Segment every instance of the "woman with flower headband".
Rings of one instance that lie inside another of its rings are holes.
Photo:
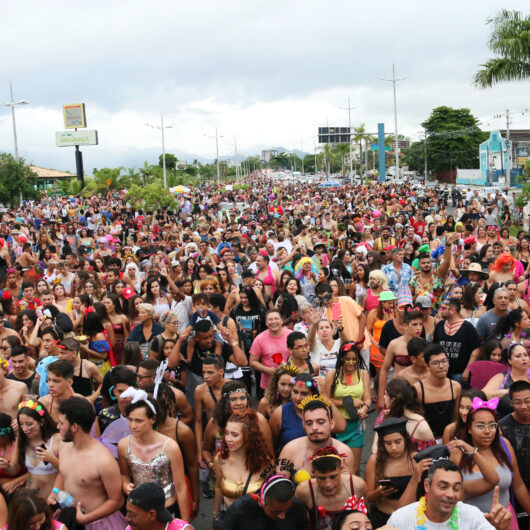
[[[353,496],[352,508],[349,507],[344,509],[337,517],[331,530],[372,530],[373,527],[367,514],[367,510],[363,499],[359,499],[359,501]],[[362,506],[356,506],[361,503],[362,503]]]
[[[510,367],[505,374],[501,373],[495,375],[491,378],[483,389],[488,398],[498,398],[501,400],[497,409],[497,413],[500,419],[514,411],[509,402],[509,388],[515,381],[524,380],[530,383],[530,361],[528,353],[524,345],[520,343],[514,342],[507,348],[505,354],[503,351],[503,362],[507,362]]]
[[[362,498],[366,493],[366,485],[363,479],[354,475],[341,473],[342,458],[337,449],[331,446],[319,448],[315,451],[311,460],[314,478],[300,483],[296,490],[296,497],[304,502],[308,510],[311,530],[331,530],[331,525],[343,512],[345,504],[352,503],[355,498]]]
[[[52,490],[58,471],[58,452],[61,441],[55,423],[43,405],[34,400],[28,400],[20,403],[18,407],[17,421],[18,425],[18,437],[16,450],[9,462],[5,459],[0,459],[0,465],[13,477],[27,469],[28,474],[16,479],[20,485],[26,483],[26,488],[36,488],[45,499]]]
[[[518,528],[515,513],[510,505],[510,487],[523,510],[530,510],[530,495],[521,477],[514,451],[509,441],[502,436],[498,426],[496,410],[499,402],[499,398],[493,398],[488,401],[475,397],[472,404],[472,409],[468,414],[466,422],[466,428],[463,438],[451,440],[447,446],[451,451],[450,459],[457,464],[463,473],[463,492],[466,502],[477,507],[483,512],[488,512],[492,502],[495,486],[499,487],[499,501],[504,506],[508,506],[514,516],[512,529]]]
[[[350,447],[353,453],[356,467],[356,475],[360,470],[361,455],[364,444],[364,423],[371,401],[371,389],[370,376],[365,366],[360,352],[353,342],[346,342],[340,347],[335,369],[328,372],[323,387],[322,392],[338,409],[341,414],[346,420],[346,428],[344,432],[337,434],[337,438]]]
[[[258,410],[268,421],[275,410],[280,406],[289,402],[291,398],[291,391],[293,384],[292,379],[299,374],[299,370],[289,364],[282,364],[272,376],[264,396],[260,401],[258,405]]]
[[[251,409],[247,409],[241,413],[231,415],[223,431],[220,451],[215,458],[214,465],[216,480],[216,486],[213,510],[214,520],[222,520],[223,515],[227,508],[237,499],[248,493],[254,493],[259,490],[263,482],[262,475],[266,468],[272,467],[273,457],[260,431],[256,412]]]

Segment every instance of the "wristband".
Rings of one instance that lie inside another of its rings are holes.
[[[461,447],[462,452],[467,455],[473,455],[477,454],[478,450],[478,447],[475,447],[472,452],[471,450],[470,452],[465,451],[463,447]]]

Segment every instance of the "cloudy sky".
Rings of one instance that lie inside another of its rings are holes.
[[[486,46],[489,30],[484,21],[501,6],[494,0],[447,1],[438,3],[410,0],[367,3],[341,0],[267,0],[207,0],[93,1],[84,3],[27,1],[4,3],[0,23],[2,62],[0,70],[0,103],[9,99],[9,80],[13,80],[15,100],[28,99],[31,104],[16,110],[20,155],[37,165],[67,170],[75,169],[73,148],[55,147],[55,132],[63,129],[61,104],[82,102],[86,103],[88,128],[99,130],[100,146],[83,148],[86,173],[103,166],[141,166],[145,160],[154,163],[161,151],[160,132],[144,125],[159,123],[161,111],[171,128],[166,131],[166,149],[191,162],[193,157],[215,158],[215,140],[209,138],[218,126],[220,156],[234,153],[234,137],[245,156],[265,147],[278,146],[312,152],[318,125],[347,125],[347,97],[351,99],[353,125],[365,123],[369,131],[375,131],[379,122],[385,122],[387,130],[394,130],[392,84],[377,77],[391,77],[394,62],[397,76],[409,76],[398,84],[398,131],[418,139],[421,123],[435,106],[469,107],[487,129],[503,127],[503,121],[493,117],[507,108],[518,114],[528,106],[530,82],[504,84],[486,91],[475,89],[470,81],[479,64],[491,56]],[[9,109],[0,106],[0,151],[13,152],[13,133]],[[514,115],[513,128],[530,127],[530,113]],[[528,13],[528,1],[515,0],[502,5]]]

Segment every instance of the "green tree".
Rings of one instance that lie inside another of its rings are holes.
[[[427,155],[429,170],[439,170],[457,168],[470,169],[479,167],[479,145],[489,137],[488,133],[480,130],[477,120],[467,108],[455,109],[444,106],[433,109],[429,118],[421,124],[426,131],[428,137],[427,142]]]
[[[173,171],[176,171],[176,167],[178,160],[178,159],[174,154],[166,153],[165,156],[166,169]],[[159,157],[159,166],[163,168],[163,156],[162,153]]]
[[[292,162],[292,156],[285,152],[283,152],[271,158],[269,165],[271,169],[290,169]]]
[[[405,165],[409,166],[409,170],[418,171],[424,170],[425,164],[425,141],[419,141],[411,143],[410,148],[405,151],[404,158]]]
[[[141,186],[133,185],[128,191],[126,197],[128,202],[136,208],[144,208],[148,210],[154,210],[164,206],[170,206],[174,205],[175,199],[168,191],[164,189],[161,183],[153,182],[155,183],[150,183],[145,186]]]
[[[505,8],[487,20],[487,23],[492,25],[492,31],[488,43],[488,47],[497,57],[488,60],[475,74],[473,80],[475,85],[481,88],[488,88],[500,82],[530,79],[530,16],[523,16],[520,11],[510,11]]]
[[[523,174],[519,177],[519,181],[522,185],[522,189],[515,202],[517,206],[526,206],[530,201],[530,160],[526,163]]]
[[[134,166],[127,169],[125,173],[120,175],[119,184],[120,188],[128,188],[134,184],[139,185],[142,183],[142,179],[139,173]]]
[[[99,170],[94,167],[93,173],[95,182],[97,186],[98,192],[103,193],[110,189],[110,190],[114,190],[119,188],[120,177],[121,173],[124,169],[122,166],[117,168],[103,168]],[[108,183],[110,180],[110,184]]]
[[[4,153],[0,153],[0,202],[4,205],[14,206],[18,204],[21,192],[24,199],[34,199],[38,198],[40,194],[36,191],[37,179],[37,175],[25,164],[24,159],[19,158],[17,161],[11,154]]]

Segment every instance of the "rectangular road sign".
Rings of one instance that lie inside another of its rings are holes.
[[[98,135],[96,130],[84,130],[82,131],[72,131],[56,132],[56,144],[58,147],[71,146],[80,145],[78,146],[89,145],[98,145]]]
[[[86,128],[86,122],[85,103],[78,103],[76,104],[67,104],[63,105],[63,114],[65,126],[66,129],[81,128]]]
[[[371,144],[370,147],[370,151],[378,151],[379,149],[379,148],[378,144]],[[392,148],[389,146],[385,146],[385,151],[390,151]]]

